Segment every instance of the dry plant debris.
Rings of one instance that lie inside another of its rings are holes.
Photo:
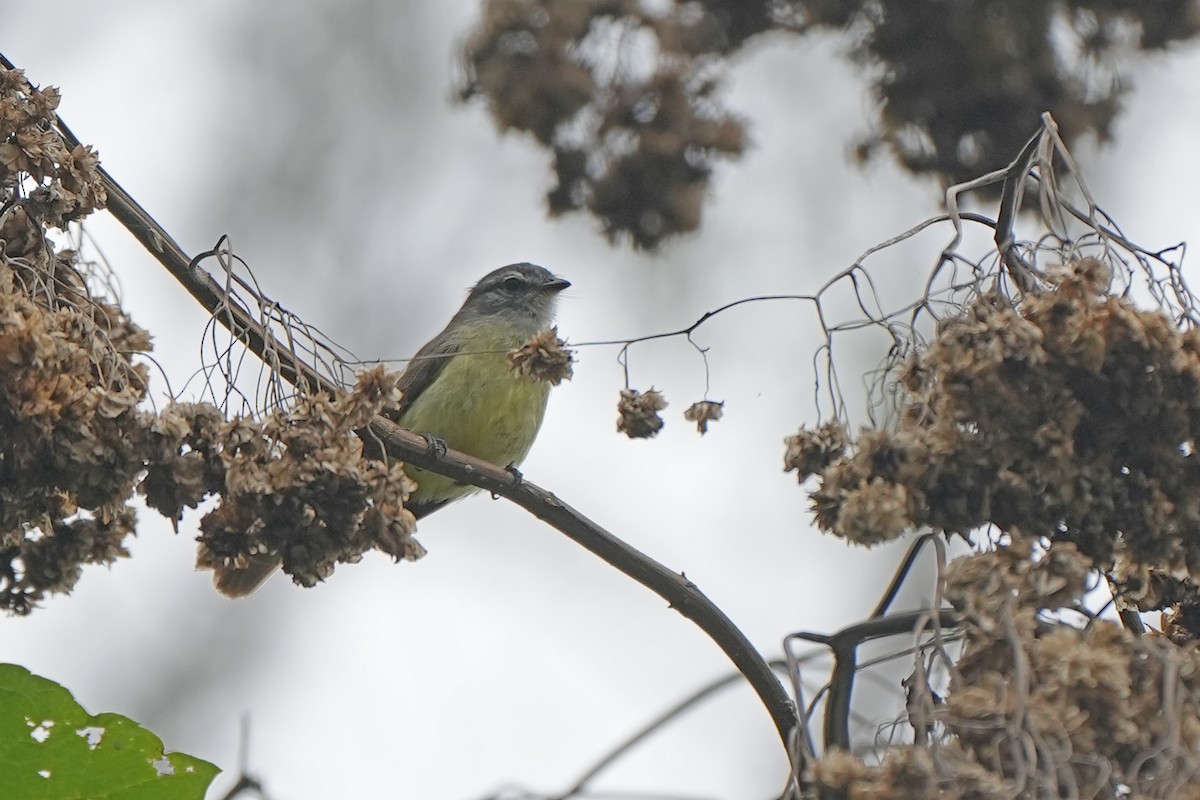
[[[353,432],[366,426],[373,416],[397,404],[396,375],[378,367],[363,373],[356,387],[333,398],[321,393],[299,398],[289,408],[270,413],[262,423],[240,418],[223,424],[220,430],[221,447],[215,452],[202,450],[200,456],[225,476],[218,506],[202,518],[198,566],[209,568],[244,563],[256,555],[278,558],[297,584],[311,586],[331,575],[336,563],[354,563],[368,550],[378,549],[398,560],[416,560],[426,552],[412,536],[416,520],[403,504],[415,487],[398,462],[387,463],[363,456],[363,443]]]
[[[523,345],[510,351],[506,356],[508,363],[518,375],[527,376],[539,381],[547,382],[556,387],[563,381],[572,379],[573,374],[574,352],[566,347],[566,342],[558,337],[556,327],[538,333]]]
[[[557,183],[546,199],[553,215],[586,208],[601,221],[609,238],[628,236],[637,247],[654,248],[664,237],[697,229],[714,161],[740,155],[747,146],[743,122],[724,110],[715,98],[720,83],[709,60],[725,37],[713,18],[673,6],[665,14],[649,13],[638,0],[573,0],[545,3],[526,0],[488,0],[483,19],[464,47],[469,76],[462,97],[485,96],[498,127],[527,132],[552,151]],[[645,74],[625,68],[619,42],[636,42],[654,52],[652,65]]]
[[[698,228],[715,164],[740,158],[748,144],[747,122],[726,109],[725,76],[751,43],[777,43],[804,34],[839,34],[847,58],[863,72],[878,109],[868,131],[854,142],[861,161],[883,152],[914,173],[934,175],[946,186],[1004,167],[1047,110],[1053,114],[1068,145],[1087,134],[1106,141],[1131,83],[1129,65],[1139,56],[1162,52],[1200,33],[1200,5],[1194,0],[1114,3],[1107,0],[959,0],[922,3],[895,0],[485,0],[479,22],[462,46],[467,75],[461,96],[484,99],[499,129],[526,132],[548,151],[556,181],[546,198],[552,215],[587,209],[611,239],[627,237],[636,247],[655,248],[665,239]],[[804,104],[807,98],[782,93],[780,103]]]
[[[335,395],[303,394],[257,419],[228,417],[214,405],[173,402],[158,412],[145,408],[150,373],[140,356],[151,351],[150,335],[131,321],[115,299],[92,290],[93,266],[58,245],[51,229],[64,227],[102,205],[105,194],[94,151],[85,147],[67,148],[56,125],[57,92],[28,85],[20,71],[0,69],[0,609],[24,615],[50,594],[70,592],[86,563],[111,563],[126,554],[125,543],[137,524],[130,497],[140,490],[148,505],[177,523],[185,509],[215,496],[219,502],[201,521],[201,564],[229,563],[261,552],[279,556],[294,580],[307,586],[329,575],[336,562],[354,561],[372,547],[399,559],[415,559],[425,552],[411,536],[415,521],[403,505],[412,485],[399,463],[363,458],[363,443],[354,433],[398,400],[395,375],[379,368],[362,373],[354,386]]]
[[[1135,601],[1153,598],[1140,590],[1151,584],[1150,571],[1193,581],[1200,576],[1200,552],[1193,544],[1200,527],[1200,473],[1193,448],[1200,437],[1200,332],[1181,329],[1158,310],[1139,310],[1128,300],[1107,294],[1108,269],[1090,259],[1066,265],[1054,275],[1055,289],[1014,302],[996,295],[979,296],[961,316],[944,320],[931,347],[910,357],[900,378],[905,394],[902,417],[894,430],[864,430],[849,452],[828,460],[837,448],[822,449],[810,441],[839,437],[828,430],[804,431],[789,440],[788,466],[819,477],[812,499],[819,528],[867,544],[895,538],[907,529],[922,527],[964,535],[989,523],[1004,532],[1072,543],[1106,572],[1118,568]]]
[[[877,763],[840,751],[825,753],[811,768],[820,797],[888,799],[919,797],[982,800],[1006,798],[1200,798],[1200,647],[1195,583],[1200,574],[1200,474],[1194,447],[1200,433],[1200,332],[1108,292],[1113,273],[1108,263],[1082,257],[1054,270],[1047,291],[1012,300],[993,293],[980,296],[959,315],[943,320],[931,345],[909,357],[899,377],[904,393],[899,422],[888,430],[863,430],[854,441],[836,421],[788,438],[785,465],[804,481],[812,478],[812,502],[819,528],[867,546],[921,527],[964,536],[987,526],[996,548],[952,561],[943,575],[945,599],[961,613],[962,648],[951,663],[939,654],[949,686],[935,692],[925,679],[916,681],[927,702],[910,705],[905,722],[931,735],[927,742],[886,747]],[[1083,600],[1097,574],[1108,576],[1119,606],[1166,611],[1164,635],[1141,636],[1089,612]]]
[[[26,83],[20,71],[0,69],[0,439],[0,609],[25,614],[48,593],[68,590],[78,581],[83,563],[108,563],[125,554],[123,542],[134,529],[135,513],[126,503],[141,470],[142,417],[137,408],[147,393],[147,367],[132,362],[136,353],[150,349],[149,335],[134,324],[116,304],[94,297],[72,251],[57,248],[47,236],[46,227],[62,227],[103,203],[94,152],[85,148],[68,149],[53,127],[59,96],[53,89],[35,89]]]
[[[786,449],[784,459],[785,471],[797,471],[799,479],[803,482],[810,476],[821,472],[846,452],[847,438],[844,426],[838,421],[826,421],[813,431],[803,428],[796,434],[788,437],[784,440]]]
[[[7,198],[20,189],[25,196],[22,203],[24,212],[44,225],[60,228],[104,205],[105,195],[98,171],[98,154],[88,146],[68,147],[55,128],[55,113],[61,98],[54,87],[34,88],[25,80],[23,71],[0,68],[0,190]],[[6,241],[10,236],[0,233]]]
[[[702,435],[706,434],[709,422],[719,421],[723,415],[723,402],[704,400],[692,404],[684,413],[685,420],[696,423],[698,432]]]
[[[1053,543],[1045,550],[1024,539],[992,552],[979,553],[952,562],[946,574],[946,598],[963,613],[965,639],[947,691],[925,721],[938,736],[927,747],[909,744],[888,748],[879,765],[842,751],[831,751],[813,765],[813,776],[821,797],[882,799],[922,797],[949,800],[1006,800],[1010,798],[1199,798],[1200,790],[1200,648],[1178,646],[1164,637],[1140,637],[1111,622],[1094,619],[1082,628],[1057,622],[1046,612],[1080,608],[1092,562],[1070,543]]]
[[[644,392],[628,389],[621,390],[618,406],[617,432],[626,434],[630,438],[653,438],[662,429],[664,422],[659,412],[669,406],[662,393],[652,388]]]

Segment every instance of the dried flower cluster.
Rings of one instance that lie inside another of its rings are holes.
[[[643,393],[637,390],[625,389],[621,391],[618,406],[619,417],[617,423],[617,432],[626,434],[630,438],[652,438],[662,429],[664,422],[659,412],[666,408],[668,404],[661,392],[652,388]]]
[[[1004,777],[1007,783],[1028,796],[1059,797],[1065,784],[1079,797],[1155,796],[1200,798],[1194,777],[1200,766],[1200,652],[1194,647],[1180,647],[1161,637],[1139,637],[1112,622],[1096,620],[1082,628],[1045,621],[1044,611],[1080,607],[1092,562],[1070,543],[1056,542],[1038,556],[1023,539],[1012,545],[952,562],[946,576],[946,597],[966,616],[965,641],[943,710],[946,730],[974,760]],[[1036,742],[1034,753],[1025,749],[1021,742]]]
[[[817,0],[795,0],[789,4],[803,15],[805,28],[832,28],[854,33],[852,58],[870,71],[880,108],[872,130],[859,145],[862,159],[882,149],[914,173],[935,175],[945,183],[958,183],[1005,166],[1035,128],[1042,112],[1051,111],[1068,145],[1088,133],[1106,142],[1130,81],[1126,64],[1137,53],[1161,51],[1200,32],[1200,5],[1194,0],[1168,0],[1158,3],[1115,3],[1099,0],[961,0],[913,5],[903,0],[856,0],[834,3]]]
[[[482,20],[464,47],[470,75],[463,97],[484,95],[499,127],[527,132],[552,151],[558,184],[548,194],[550,213],[559,214],[585,208],[599,218],[611,239],[627,234],[637,247],[653,248],[665,237],[697,229],[714,160],[740,155],[746,146],[743,124],[719,106],[714,58],[741,43],[716,16],[697,4],[671,4],[660,13],[647,11],[639,0],[487,0]],[[653,62],[631,68],[629,48],[638,48],[639,56],[649,55]]]
[[[463,47],[468,76],[463,97],[483,96],[500,129],[528,132],[551,153],[558,184],[547,195],[551,214],[586,209],[599,219],[610,238],[627,234],[638,247],[654,248],[665,238],[697,228],[714,161],[739,157],[746,147],[746,123],[724,110],[720,88],[730,61],[752,39],[764,33],[841,32],[848,42],[848,56],[866,72],[878,102],[878,116],[857,147],[861,160],[883,150],[916,174],[933,174],[946,183],[957,183],[1003,167],[1038,125],[1042,112],[1051,111],[1067,144],[1089,134],[1106,141],[1130,82],[1126,65],[1137,54],[1159,52],[1200,32],[1200,4],[1195,0],[1114,3],[1103,0],[962,0],[913,4],[907,0],[666,0],[485,0],[481,20]],[[791,96],[780,102],[802,104],[807,98]]]
[[[0,68],[0,608],[23,615],[49,593],[70,591],[86,563],[108,563],[125,554],[124,540],[135,528],[135,512],[126,504],[142,468],[143,415],[136,409],[147,392],[147,369],[132,359],[150,348],[150,338],[113,302],[93,296],[75,252],[58,248],[47,236],[46,227],[62,227],[102,204],[104,197],[94,152],[86,148],[68,149],[55,128],[56,90],[31,88],[20,71]]]
[[[845,454],[847,443],[846,433],[843,425],[836,421],[827,421],[813,431],[802,426],[797,434],[784,438],[786,449],[784,458],[785,472],[797,471],[800,482],[804,481],[810,476],[819,473]]]
[[[1161,311],[1136,309],[1127,301],[1102,292],[1111,273],[1088,259],[1060,269],[1054,291],[1024,298],[1018,306],[999,296],[980,297],[962,316],[945,321],[928,350],[909,359],[902,380],[906,396],[903,417],[894,431],[864,431],[851,453],[826,462],[805,434],[789,444],[789,464],[819,473],[819,485],[812,497],[819,527],[865,544],[886,540],[921,526],[964,535],[987,523],[1005,532],[1074,543],[1103,570],[1119,572],[1130,600],[1144,609],[1160,607],[1163,574],[1196,581],[1200,576],[1200,550],[1194,545],[1200,528],[1200,474],[1194,449],[1200,438],[1200,331],[1178,329]]]
[[[28,84],[22,70],[9,70],[0,65],[0,192],[7,198],[23,197],[21,203],[26,213],[44,225],[59,228],[104,206],[105,194],[98,170],[98,156],[92,149],[81,145],[69,149],[55,127],[55,113],[61,98],[54,87],[35,88]],[[0,238],[9,238],[1,232]]]
[[[1200,648],[1200,601],[1194,587],[1200,572],[1200,474],[1194,447],[1200,435],[1200,332],[1178,326],[1160,310],[1139,310],[1130,301],[1110,295],[1111,265],[1086,257],[1054,270],[1051,290],[1012,301],[996,295],[981,296],[959,316],[943,321],[932,344],[904,364],[902,414],[894,430],[866,430],[852,443],[836,422],[789,438],[786,465],[802,477],[817,476],[812,501],[820,528],[868,545],[921,526],[964,535],[986,524],[998,532],[998,548],[953,561],[944,574],[944,596],[961,615],[962,653],[945,666],[950,686],[936,695],[927,684],[928,664],[911,677],[907,720],[921,743],[888,748],[878,765],[842,752],[825,754],[811,773],[821,796],[890,800],[918,796],[950,799],[1200,797]],[[1096,573],[1108,575],[1120,606],[1165,610],[1163,635],[1142,636],[1088,613],[1082,601]]]
[[[149,505],[177,522],[185,508],[217,495],[221,502],[202,519],[202,564],[229,563],[259,553],[278,557],[298,582],[309,585],[331,573],[334,562],[354,560],[371,547],[401,558],[416,558],[424,551],[411,537],[413,517],[403,506],[412,485],[400,466],[362,458],[362,443],[353,433],[398,400],[396,377],[380,368],[362,374],[356,386],[332,399],[322,394],[298,398],[290,409],[273,412],[262,421],[230,420],[208,404],[172,404],[158,414],[138,408],[147,395],[148,369],[133,360],[151,349],[150,337],[113,301],[90,292],[87,268],[71,250],[58,250],[46,231],[84,216],[103,202],[104,193],[94,152],[87,148],[67,149],[55,125],[56,91],[30,88],[18,70],[0,71],[0,608],[24,615],[50,593],[71,591],[86,563],[109,563],[126,554],[124,543],[137,522],[129,501],[136,487]]]
[[[103,203],[94,152],[85,148],[68,149],[54,127],[58,92],[29,87],[20,71],[0,69],[0,609],[24,615],[49,593],[70,591],[86,563],[109,563],[126,554],[123,541],[135,530],[135,512],[127,504],[144,464],[141,450],[146,416],[136,409],[147,393],[147,369],[132,359],[150,349],[150,339],[115,303],[93,296],[75,252],[58,249],[47,236],[46,227],[61,227]]]
[[[1013,795],[1001,778],[972,760],[951,741],[934,749],[910,746],[891,748],[879,766],[868,765],[859,757],[842,750],[834,750],[813,764],[813,778],[820,797],[842,800],[1011,800]]]
[[[396,375],[378,366],[362,374],[353,389],[331,398],[323,393],[298,398],[289,408],[273,411],[261,422],[244,419],[225,421],[205,408],[182,404],[163,414],[163,425],[158,426],[160,459],[149,468],[143,487],[148,502],[165,515],[178,518],[184,505],[194,506],[207,494],[220,494],[220,503],[200,521],[198,567],[243,566],[254,556],[277,560],[296,583],[309,587],[330,576],[336,564],[357,562],[365,552],[378,548],[395,559],[418,560],[426,551],[412,537],[416,519],[403,505],[414,485],[398,462],[388,464],[362,456],[362,441],[355,434],[377,414],[397,404]]]
[[[1179,646],[1164,637],[1139,637],[1108,621],[1094,620],[1082,628],[1051,621],[1046,612],[1080,607],[1092,562],[1070,543],[1055,543],[1039,552],[1027,540],[1017,539],[1012,545],[952,562],[946,574],[946,598],[963,614],[965,641],[946,696],[928,704],[928,719],[908,718],[912,725],[939,733],[931,747],[907,745],[890,749],[878,767],[843,752],[829,753],[814,765],[814,779],[824,796],[879,799],[921,797],[953,799],[1170,797],[1200,799],[1196,775],[1200,770],[1200,649]]]
[[[566,342],[557,336],[557,327],[541,331],[520,347],[514,349],[506,355],[508,363],[518,375],[527,376],[539,381],[544,381],[556,386],[565,380],[570,380],[573,375],[574,352],[566,347]]]
[[[136,408],[147,392],[146,366],[130,361],[139,352],[149,350],[149,336],[129,320],[119,307],[91,297],[70,251],[56,251],[22,207],[11,206],[0,218],[0,290],[0,608],[23,614],[48,593],[69,590],[77,580],[83,563],[108,563],[125,553],[122,542],[133,530],[135,514],[126,504],[144,464],[140,450],[144,420]]]
[[[279,557],[297,582],[309,585],[331,573],[335,561],[354,561],[367,549],[378,548],[397,558],[416,559],[424,550],[410,537],[415,521],[403,505],[412,485],[400,466],[362,458],[362,442],[354,435],[375,413],[397,402],[396,377],[379,368],[363,374],[355,387],[332,400],[322,394],[301,398],[289,410],[273,412],[262,423],[247,419],[228,420],[209,404],[172,404],[158,414],[137,409],[146,392],[146,368],[128,361],[135,353],[149,351],[149,338],[116,307],[89,297],[67,254],[53,255],[54,280],[44,277],[24,259],[0,263],[0,504],[0,607],[24,615],[49,593],[70,591],[86,563],[109,563],[126,554],[123,542],[134,531],[136,516],[128,501],[136,486],[150,506],[177,522],[185,507],[195,507],[208,496],[220,496],[220,504],[201,521],[201,564],[227,563],[258,552]]]
[[[684,419],[696,423],[698,432],[702,435],[706,434],[709,422],[719,421],[723,415],[723,402],[704,400],[692,404],[684,413]]]

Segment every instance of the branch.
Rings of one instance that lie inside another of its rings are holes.
[[[766,661],[731,620],[684,575],[676,573],[616,537],[549,492],[528,481],[518,479],[509,471],[457,451],[449,450],[440,458],[430,455],[427,440],[382,417],[375,417],[370,426],[370,433],[384,443],[390,453],[419,467],[486,490],[507,499],[530,512],[609,564],[665,599],[670,606],[695,623],[722,649],[750,684],[767,708],[786,747],[798,722],[795,707]]]
[[[655,718],[638,729],[606,753],[581,776],[573,782],[570,788],[548,800],[567,800],[578,797],[584,797],[589,783],[618,760],[652,735],[688,711],[729,686],[739,683],[745,676],[737,671],[710,682],[659,714]],[[782,659],[775,659],[768,663],[773,669],[788,670],[788,662]]]
[[[850,749],[849,715],[852,689],[857,666],[857,649],[859,645],[871,640],[913,631],[932,620],[938,628],[956,627],[960,622],[959,614],[951,609],[904,612],[875,618],[849,626],[832,635],[826,635],[807,632],[794,633],[789,637],[826,645],[834,653],[835,663],[829,690],[829,708],[826,713],[824,739],[826,748]]]
[[[289,383],[305,388],[334,394],[340,387],[298,358],[269,346],[270,338],[260,323],[241,307],[228,301],[229,294],[212,276],[198,267],[199,261],[215,253],[211,251],[190,259],[175,241],[112,177],[103,167],[97,167],[104,183],[107,196],[106,208],[177,280],[201,306],[226,327],[245,347],[271,366]],[[65,142],[73,148],[81,143],[60,116],[55,119]],[[273,355],[268,361],[267,352]],[[8,62],[0,56],[6,66]]]
[[[661,597],[710,636],[746,678],[766,706],[786,749],[799,722],[794,705],[768,664],[741,631],[684,575],[677,574],[620,540],[551,494],[499,467],[454,450],[436,455],[430,453],[426,439],[379,415],[360,436],[380,443],[392,457],[509,499]],[[188,257],[181,246],[101,167],[110,213],[183,285],[186,290],[248,349],[266,362],[285,380],[304,389],[335,392],[339,387],[293,354],[269,348],[270,335],[245,310],[226,301],[227,294],[212,276],[197,266],[199,260]],[[73,147],[80,143],[60,117],[57,124],[65,141]],[[12,69],[12,64],[0,54],[0,63]]]

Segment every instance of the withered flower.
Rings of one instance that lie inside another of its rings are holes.
[[[625,389],[621,391],[618,406],[619,418],[617,422],[617,431],[625,434],[630,438],[653,438],[665,424],[659,413],[669,405],[661,393],[652,388],[644,393],[635,390]]]
[[[821,472],[835,460],[845,454],[847,437],[844,424],[837,420],[831,420],[821,424],[815,431],[802,426],[798,433],[785,438],[784,472],[797,471],[801,483],[810,476]]]
[[[508,352],[506,358],[510,366],[518,375],[530,377],[535,380],[549,383],[554,386],[573,377],[574,352],[566,347],[566,342],[557,336],[557,327],[541,331],[521,346]]]
[[[719,421],[723,415],[723,402],[703,400],[691,405],[684,413],[685,420],[695,422],[699,433],[703,435],[707,433],[709,421]]]

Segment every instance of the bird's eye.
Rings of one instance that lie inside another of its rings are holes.
[[[523,284],[522,280],[516,276],[510,276],[504,279],[504,285],[507,290],[514,291],[520,289]]]

